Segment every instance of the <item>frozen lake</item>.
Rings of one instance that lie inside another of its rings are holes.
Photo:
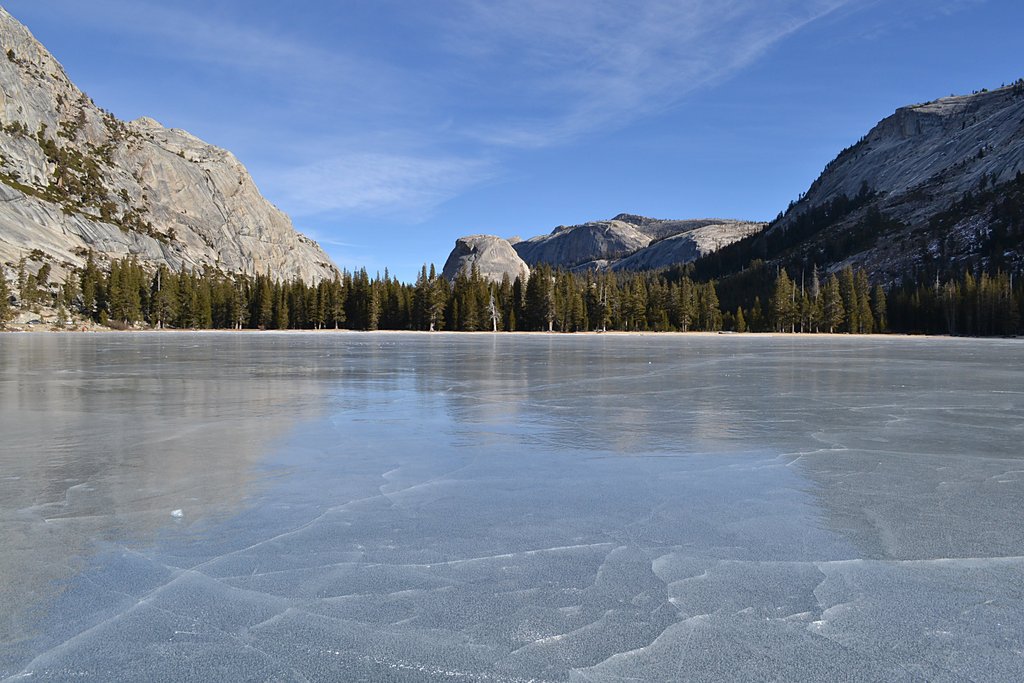
[[[342,681],[1022,680],[1024,669],[1024,343],[1014,340],[782,337],[184,333],[180,334],[0,335],[0,680],[161,681],[265,680]]]

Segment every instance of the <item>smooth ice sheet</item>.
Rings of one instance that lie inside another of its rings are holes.
[[[0,678],[107,680],[679,681],[684,680],[1010,680],[1024,678],[1024,453],[1024,343],[1006,340],[656,335],[176,334],[0,336]]]

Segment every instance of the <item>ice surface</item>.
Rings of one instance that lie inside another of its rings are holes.
[[[775,337],[326,334],[0,335],[0,680],[112,680],[673,681],[686,680],[1018,680],[1024,677],[1024,452],[1024,344],[1014,340],[830,339]]]

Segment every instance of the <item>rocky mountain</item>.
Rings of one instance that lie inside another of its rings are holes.
[[[832,161],[803,197],[801,204],[808,206],[820,205],[839,195],[855,196],[864,185],[884,199],[883,206],[896,218],[910,222],[931,216],[932,201],[957,197],[979,186],[983,178],[994,183],[1011,179],[1024,165],[1024,86],[1018,84],[994,91],[944,98],[928,103],[904,107],[879,123],[863,138]]]
[[[760,233],[766,224],[738,221],[720,221],[716,222],[694,221],[686,221],[686,223],[701,223],[697,227],[653,241],[645,248],[639,250],[619,260],[612,265],[612,270],[654,270],[695,261],[743,238]]]
[[[698,264],[698,269],[717,276],[745,267],[754,257],[800,267],[813,264],[833,270],[846,265],[864,268],[878,281],[897,281],[906,274],[941,269],[955,271],[967,268],[1024,268],[1019,205],[1018,174],[1024,172],[1024,80],[1008,86],[901,108],[871,129],[862,139],[832,160],[804,195],[760,235],[740,242]]]
[[[530,268],[519,256],[509,241],[496,236],[486,235],[474,235],[458,239],[443,268],[443,276],[449,280],[454,280],[460,272],[469,272],[475,267],[482,277],[499,283],[506,274],[513,281],[516,277],[529,278]]]
[[[620,214],[609,220],[596,221],[570,226],[559,226],[549,233],[524,240],[507,240],[486,235],[488,249],[502,253],[497,271],[513,273],[523,267],[508,253],[511,248],[525,265],[533,266],[541,263],[572,270],[602,269],[625,270],[656,269],[689,262],[763,229],[764,223],[714,219],[686,220],[663,220],[628,214]],[[466,258],[468,239],[476,244],[483,236],[459,239],[447,262],[452,264]],[[450,272],[446,263],[445,274]]]
[[[597,262],[604,264],[635,252],[647,246],[652,240],[651,236],[639,230],[637,226],[618,217],[611,220],[591,222],[570,226],[558,226],[549,234],[535,237],[516,243],[514,248],[524,261],[531,265],[542,263],[565,268],[586,267]]]
[[[260,193],[243,165],[229,152],[206,143],[184,131],[166,128],[148,117],[125,123],[99,108],[70,81],[62,67],[22,24],[0,7],[0,263],[13,264],[26,255],[38,267],[44,261],[52,262],[54,273],[83,263],[89,249],[101,259],[136,255],[140,261],[175,268],[214,265],[231,272],[269,272],[282,278],[297,277],[310,282],[335,275],[336,267],[315,242],[296,232],[288,217],[268,202]]]

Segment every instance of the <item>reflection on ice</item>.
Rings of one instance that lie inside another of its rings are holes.
[[[0,652],[0,675],[107,680],[127,672],[139,680],[305,680],[654,681],[771,679],[924,680],[1012,680],[1024,673],[1021,581],[1024,576],[1024,529],[1017,514],[1024,487],[1018,444],[1024,433],[1024,347],[1015,342],[666,337],[380,335],[170,335],[63,339],[60,355],[3,342],[2,419],[23,441],[2,466],[26,480],[0,480],[0,534],[21,538],[19,560],[2,574],[6,600],[13,586],[33,584],[33,597],[8,602],[17,608]],[[111,459],[104,448],[69,429],[49,437],[15,426],[29,419],[39,390],[67,415],[89,412],[114,423],[132,415],[146,438],[126,432],[127,454]],[[80,374],[116,345],[124,393],[60,389],[62,372],[25,379],[33,366]],[[46,543],[51,517],[33,512],[45,497],[37,491],[61,492],[70,509],[90,511],[53,551]],[[31,569],[57,555],[75,563],[46,587]],[[219,414],[257,431],[257,441],[217,437]],[[210,405],[185,388],[203,381],[237,388]],[[92,495],[101,486],[107,501],[128,501],[145,485],[155,503],[122,504],[115,515]],[[179,521],[167,515],[185,495],[197,497]],[[181,414],[165,426],[141,420],[148,412]],[[55,481],[47,460],[84,475]],[[175,370],[151,371],[157,354],[175,359]],[[202,439],[187,436],[195,414],[204,414]],[[191,466],[159,469],[152,462],[182,461]]]

